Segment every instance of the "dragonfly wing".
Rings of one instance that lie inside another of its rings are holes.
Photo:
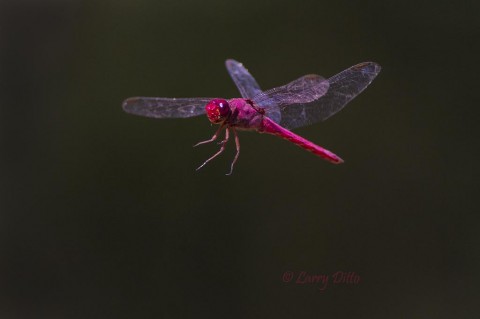
[[[306,75],[283,86],[271,89],[261,93],[253,98],[253,101],[259,106],[264,108],[268,117],[278,123],[283,122],[283,109],[288,106],[292,105],[309,103],[316,100],[325,95],[329,87],[329,82],[319,75],[315,75]]]
[[[141,116],[156,118],[184,118],[197,116],[205,113],[205,105],[213,98],[170,98],[148,97],[133,97],[125,100],[122,105],[125,112]]]
[[[267,110],[268,108],[268,101],[274,100],[276,106],[281,108],[293,104],[299,104],[308,103],[316,100],[323,96],[328,90],[329,86],[329,82],[319,75],[310,74],[312,75],[306,75],[283,86],[277,87],[261,93],[252,99],[260,106],[264,105]]]
[[[242,96],[244,98],[250,99],[262,92],[259,85],[253,77],[243,65],[237,61],[232,59],[228,59],[225,63],[228,71],[231,77],[236,85]]]
[[[262,93],[260,87],[254,78],[242,64],[232,59],[228,59],[226,62],[226,66],[229,73],[231,77],[235,83],[241,94],[243,98],[251,99],[256,96]],[[281,117],[281,113],[279,109],[276,105],[274,101],[270,99],[265,99],[264,104],[270,106],[270,112],[268,112],[268,116],[275,122],[280,122]]]
[[[291,129],[312,124],[320,121],[324,121],[339,111],[350,101],[363,91],[373,80],[377,76],[381,69],[380,65],[373,62],[364,62],[351,67],[328,79],[329,84],[329,88],[325,95],[311,102],[302,104],[287,105],[281,109],[282,116],[280,124],[286,128]]]

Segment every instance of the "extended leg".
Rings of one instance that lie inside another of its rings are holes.
[[[217,131],[215,133],[212,137],[211,139],[199,142],[192,147],[200,146],[199,145],[208,143],[212,142],[216,140],[221,130],[224,126],[224,124],[221,124]]]
[[[231,164],[231,169],[229,173],[225,175],[230,175],[233,173],[233,169],[234,165],[236,162],[239,156],[240,150],[240,144],[238,136],[236,131],[234,127],[232,127],[232,128],[235,138],[236,149],[237,151],[233,161]]]
[[[224,151],[225,147],[226,144],[229,138],[229,128],[227,127],[225,131],[225,137],[223,141],[221,142],[221,146],[220,150],[211,157],[208,159],[200,166],[196,169],[197,171],[200,169],[210,161],[219,155]],[[208,142],[210,141],[205,141]],[[217,136],[217,133],[216,134]],[[214,136],[215,138],[215,135]]]

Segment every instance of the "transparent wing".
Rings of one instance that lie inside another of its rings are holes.
[[[292,104],[299,104],[308,103],[316,100],[323,96],[328,90],[329,86],[329,82],[319,75],[315,75],[306,75],[283,86],[277,87],[261,93],[255,96],[253,99],[259,106],[264,106],[267,111],[271,107],[268,103],[272,101],[275,103],[275,107],[281,108]]]
[[[241,94],[243,98],[248,98],[250,99],[262,92],[257,82],[244,66],[239,62],[232,59],[228,59],[225,63],[228,71],[230,75],[237,87]]]
[[[133,97],[125,100],[122,105],[125,112],[137,115],[154,118],[186,118],[200,115],[205,113],[205,105],[213,98],[170,98],[148,97]]]
[[[311,102],[321,97],[327,92],[329,85],[328,81],[318,75],[306,75],[286,85],[263,92],[253,98],[253,101],[259,106],[264,108],[267,116],[277,123],[282,123],[283,112],[282,109],[290,105],[302,104]]]
[[[287,105],[280,107],[281,119],[278,123],[286,128],[291,129],[312,124],[320,121],[324,121],[339,111],[350,101],[363,91],[373,80],[377,76],[381,69],[380,65],[373,62],[364,62],[351,67],[328,79],[329,87],[327,92],[323,96],[316,100],[307,103]]]

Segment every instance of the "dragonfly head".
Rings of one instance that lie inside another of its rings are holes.
[[[223,99],[213,99],[207,104],[205,108],[207,115],[208,118],[212,123],[217,124],[221,123],[229,117],[231,113],[231,110],[229,105],[227,101]]]

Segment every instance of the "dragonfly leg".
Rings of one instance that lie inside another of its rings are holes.
[[[231,169],[229,173],[225,175],[230,175],[233,173],[233,169],[234,165],[236,162],[239,156],[240,150],[240,144],[238,136],[236,131],[234,127],[232,127],[232,130],[234,134],[235,138],[236,149],[237,151],[233,161],[231,164]]]
[[[215,133],[212,137],[211,139],[199,142],[192,147],[195,147],[204,144],[212,142],[216,140],[220,132],[224,126],[226,124],[222,124]],[[218,143],[220,144],[223,142]]]
[[[219,151],[217,152],[196,169],[197,171],[200,169],[213,159],[215,158],[223,152],[225,148],[226,143],[228,142],[229,136],[229,128],[227,127],[225,131],[225,137],[223,141],[221,143],[222,145]]]

